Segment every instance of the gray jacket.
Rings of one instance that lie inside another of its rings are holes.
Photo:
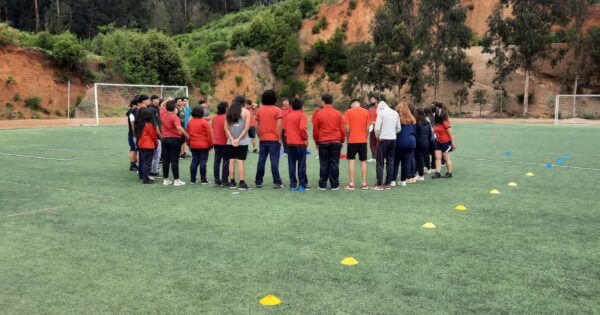
[[[376,137],[380,140],[396,140],[396,134],[401,131],[401,125],[398,113],[389,107],[385,102],[381,101],[378,105],[377,112],[377,118],[374,129]]]

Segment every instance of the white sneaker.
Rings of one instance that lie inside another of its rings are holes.
[[[186,183],[180,180],[181,179],[176,179],[174,182],[174,186],[178,187],[180,186],[184,186]]]
[[[316,155],[315,160],[319,160],[319,156],[317,156]]]
[[[391,181],[390,186],[392,187],[396,187],[397,186],[397,182],[395,181]]]
[[[371,158],[372,159],[368,159],[367,162],[370,163],[374,163],[377,161],[375,159]]]
[[[163,184],[163,185],[167,186],[173,184],[173,182],[168,179],[164,179]]]
[[[399,184],[403,187],[406,187],[407,186],[407,182],[406,181],[403,181]]]
[[[424,181],[425,179],[425,177],[419,176],[417,176],[416,179],[416,181]]]
[[[153,176],[148,176],[148,179],[154,181],[156,178]]]

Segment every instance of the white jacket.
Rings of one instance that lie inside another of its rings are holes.
[[[374,129],[376,137],[380,140],[396,140],[396,134],[401,131],[401,125],[398,113],[389,107],[385,102],[381,101],[378,105],[377,112],[377,118]]]

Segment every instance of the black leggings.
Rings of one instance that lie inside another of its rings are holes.
[[[162,148],[164,156],[163,159],[163,177],[168,180],[169,176],[169,166],[171,167],[173,174],[174,179],[179,179],[179,158],[181,147],[181,138],[162,138]]]

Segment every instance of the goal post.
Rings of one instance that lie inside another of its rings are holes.
[[[155,85],[129,84],[101,83],[96,83],[85,94],[78,96],[69,125],[97,126],[110,119],[124,118],[129,106],[130,101],[137,95],[145,94],[149,96],[156,95],[161,98],[189,96],[189,88],[185,86]]]
[[[562,122],[566,122],[573,121],[577,119],[594,120],[600,120],[600,95],[556,95],[555,104],[554,123],[559,124]]]

